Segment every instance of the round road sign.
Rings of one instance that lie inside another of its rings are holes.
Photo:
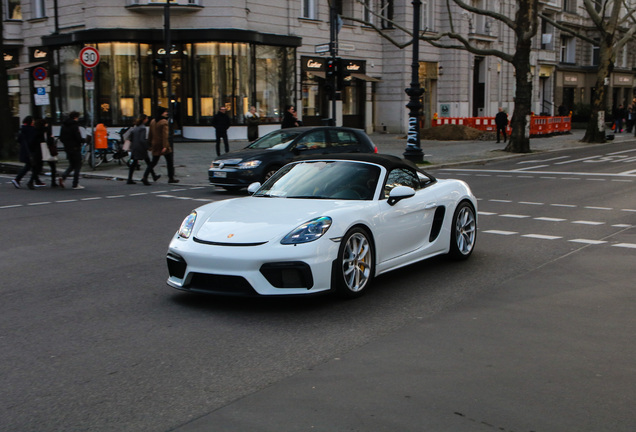
[[[44,80],[47,76],[47,70],[42,67],[38,67],[33,70],[33,75],[34,79],[39,80]]]
[[[100,57],[99,53],[96,48],[90,47],[84,47],[80,52],[79,59],[83,66],[87,68],[92,68],[96,66],[100,61]]]

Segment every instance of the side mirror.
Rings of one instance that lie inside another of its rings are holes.
[[[261,187],[261,183],[259,182],[254,182],[248,186],[247,191],[249,194],[253,194]]]
[[[405,186],[397,186],[390,191],[388,201],[387,201],[389,205],[393,206],[399,201],[403,199],[412,197],[415,195],[415,191],[413,188]]]

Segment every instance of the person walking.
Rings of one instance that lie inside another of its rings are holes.
[[[139,169],[139,161],[144,160],[147,168],[142,179],[143,184],[149,186],[148,176],[146,172],[153,177],[153,180],[156,181],[162,176],[156,175],[152,167],[152,163],[148,154],[148,150],[147,129],[146,125],[148,121],[148,116],[142,113],[137,120],[134,127],[127,131],[125,137],[131,141],[130,149],[131,151],[131,161],[129,165],[129,170],[127,184],[136,184],[133,177],[135,170]]]
[[[634,126],[636,122],[636,107],[632,105],[629,105],[627,109],[626,118],[626,131],[627,133],[631,133]]]
[[[260,120],[256,110],[255,106],[250,106],[249,111],[246,115],[247,133],[247,138],[249,142],[255,141],[259,136],[258,125],[259,127]]]
[[[498,113],[496,114],[495,119],[496,129],[497,143],[501,142],[500,141],[500,132],[503,133],[503,138],[504,144],[507,139],[506,130],[508,123],[508,117],[506,112],[504,112],[503,108],[499,107]]]
[[[615,127],[615,133],[622,133],[623,131],[623,124],[626,116],[626,112],[623,105],[621,103],[615,113],[615,119],[614,117]]]
[[[215,129],[216,137],[216,152],[217,156],[221,156],[221,140],[225,141],[224,142],[225,152],[229,152],[229,147],[227,131],[230,127],[230,118],[227,114],[227,109],[225,105],[222,105],[217,113],[213,116],[212,120],[212,124]]]
[[[148,134],[148,138],[152,155],[152,159],[145,172],[143,177],[147,179],[150,174],[154,172],[154,168],[159,161],[161,156],[164,156],[167,166],[167,170],[169,178],[168,183],[176,183],[180,182],[175,177],[173,150],[170,145],[169,136],[168,112],[167,108],[159,108],[157,117],[151,121]],[[153,179],[158,179],[158,177],[153,175]]]
[[[12,181],[13,186],[21,189],[20,180],[31,170],[31,177],[27,185],[29,189],[33,189],[37,186],[44,186],[44,183],[39,180],[39,173],[41,169],[42,159],[41,151],[39,141],[37,142],[36,130],[34,126],[34,120],[33,116],[26,116],[24,119],[18,135],[18,140],[20,147],[19,160],[25,164]]]
[[[62,142],[69,162],[69,166],[62,174],[58,181],[59,187],[65,187],[64,182],[69,175],[73,172],[73,177],[72,188],[76,190],[85,188],[79,184],[79,177],[82,164],[81,146],[84,140],[79,129],[79,112],[72,111],[62,125],[59,138]]]
[[[52,125],[50,117],[45,119],[39,119],[35,121],[36,136],[35,141],[40,148],[40,153],[39,173],[42,174],[43,162],[47,162],[51,172],[51,187],[54,188],[58,186],[57,181],[57,168],[56,170],[58,152],[52,132]],[[46,159],[43,159],[42,148],[42,144],[45,144],[48,150],[50,157]]]
[[[298,121],[296,111],[294,105],[286,105],[281,125],[281,129],[296,127],[300,127],[300,122]]]

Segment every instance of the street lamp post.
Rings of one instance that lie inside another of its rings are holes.
[[[420,136],[419,119],[422,106],[420,99],[425,90],[420,87],[419,80],[419,44],[420,20],[421,0],[413,0],[413,39],[412,70],[410,87],[405,89],[406,94],[410,97],[409,103],[405,106],[409,108],[409,126],[406,150],[403,155],[405,159],[409,160],[416,163],[423,163],[423,154],[420,144]]]
[[[171,57],[172,45],[171,40],[170,17],[170,1],[166,1],[164,8],[164,36],[166,59],[166,71],[167,90],[168,114],[169,136],[169,144],[174,152],[173,140],[173,104],[171,100],[172,96],[172,78]]]

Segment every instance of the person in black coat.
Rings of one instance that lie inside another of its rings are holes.
[[[285,107],[285,111],[283,115],[283,119],[281,125],[281,129],[297,127],[300,126],[300,122],[298,121],[296,111],[294,105],[288,105]]]
[[[217,113],[213,116],[212,124],[215,129],[216,135],[216,152],[217,156],[221,155],[220,147],[222,138],[224,142],[225,152],[229,152],[229,147],[227,131],[229,129],[231,121],[229,116],[226,114],[227,109],[223,104]]]
[[[34,125],[34,118],[31,116],[26,116],[24,119],[18,135],[18,141],[20,145],[19,161],[24,163],[23,168],[18,173],[14,180],[11,181],[15,188],[21,188],[20,181],[31,170],[31,177],[27,185],[29,189],[33,189],[37,186],[44,186],[44,183],[39,180],[39,173],[41,169],[42,157],[40,145]]]
[[[500,132],[504,133],[503,134],[503,140],[505,143],[507,139],[506,130],[508,123],[508,119],[507,112],[506,114],[501,106],[498,112],[495,117],[496,131],[497,139],[497,143],[501,142],[500,141]]]
[[[69,162],[69,166],[58,180],[60,186],[64,188],[64,181],[73,171],[73,189],[85,189],[79,183],[79,176],[82,164],[81,146],[84,140],[79,129],[79,112],[73,111],[63,123],[60,132],[60,140],[63,144]]]
[[[135,184],[133,177],[135,170],[139,168],[139,161],[144,160],[146,164],[147,168],[142,179],[143,184],[147,186],[151,184],[148,179],[148,175],[152,175],[154,181],[157,181],[161,176],[155,174],[152,163],[148,154],[149,146],[147,138],[147,129],[146,125],[148,121],[148,116],[142,113],[137,120],[134,127],[129,130],[126,134],[125,137],[131,141],[131,162],[129,165],[129,171],[127,184]]]

